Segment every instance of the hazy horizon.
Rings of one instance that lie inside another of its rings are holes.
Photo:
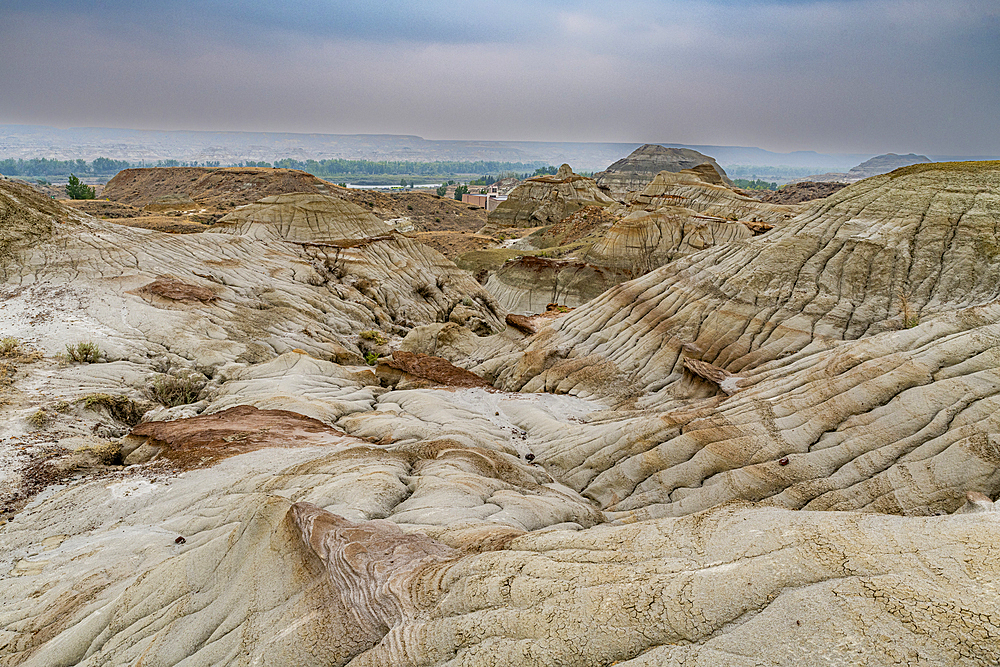
[[[313,0],[285,7],[255,0],[234,5],[216,0],[164,3],[110,1],[86,4],[52,0],[10,0],[0,8],[0,86],[0,124],[191,131],[415,135],[429,140],[648,143],[758,147],[775,152],[1000,155],[1000,131],[994,116],[1000,102],[1000,5],[984,0],[934,3],[924,0],[623,1],[612,6],[594,1],[538,3],[511,0],[501,12],[486,2],[354,3]]]

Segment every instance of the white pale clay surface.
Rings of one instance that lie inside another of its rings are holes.
[[[0,665],[442,665],[699,666],[720,665],[994,665],[1000,662],[1000,516],[993,501],[1000,493],[1000,258],[994,233],[1000,218],[1000,165],[915,167],[860,182],[809,206],[761,236],[723,238],[552,319],[531,337],[510,330],[481,338],[446,317],[466,297],[483,325],[499,330],[504,312],[473,280],[431,250],[398,236],[374,241],[364,227],[341,218],[322,241],[289,241],[285,212],[257,210],[250,228],[181,237],[118,227],[75,214],[0,182],[1,331],[45,353],[45,359],[17,360],[0,405],[0,495],[20,487],[49,455],[57,464],[122,440],[129,428],[106,410],[84,408],[79,399],[99,393],[140,399],[151,378],[182,371],[197,374],[206,386],[195,403],[149,412],[146,419],[190,424],[244,405],[318,419],[323,432],[283,434],[282,447],[266,446],[183,471],[151,463],[79,467],[39,488],[0,525]],[[439,355],[488,379],[496,389],[384,388],[361,359],[358,334],[380,329],[402,350]],[[213,292],[213,299],[173,300],[141,289],[161,276]],[[102,363],[70,365],[54,356],[85,337],[101,344]],[[53,418],[44,428],[27,421],[40,408]],[[295,223],[296,234],[318,233],[314,222]]]

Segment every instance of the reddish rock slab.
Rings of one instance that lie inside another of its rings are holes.
[[[208,460],[216,461],[220,459],[267,447],[296,447],[337,443],[346,437],[344,433],[315,419],[285,410],[263,410],[247,405],[240,405],[218,413],[171,421],[148,422],[137,425],[131,432],[132,438],[147,438],[143,446],[159,449],[158,455],[181,465],[197,465]]]
[[[391,359],[380,360],[379,367],[379,374],[388,369],[394,369],[408,375],[442,385],[464,388],[485,387],[493,386],[481,377],[465,369],[455,366],[444,358],[418,353],[414,353],[397,350],[393,352]]]
[[[140,288],[137,292],[151,294],[176,301],[194,301],[207,302],[215,299],[216,295],[211,289],[189,284],[177,279],[168,277],[161,277]]]

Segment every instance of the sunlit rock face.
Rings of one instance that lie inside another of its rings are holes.
[[[993,252],[1000,213],[1000,164],[918,165],[853,185],[756,233],[740,221],[705,222],[711,244],[699,249],[686,226],[668,263],[572,308],[558,306],[487,337],[452,319],[451,299],[499,331],[503,313],[475,282],[409,239],[375,237],[340,220],[323,227],[259,210],[247,228],[183,237],[106,226],[19,191],[4,269],[2,324],[22,347],[4,347],[0,453],[4,525],[0,530],[0,665],[717,665],[995,665],[1000,659],[996,595],[1000,453],[998,396],[1000,253]],[[656,206],[616,233],[623,248],[670,229]],[[102,347],[98,363],[82,364],[54,357],[86,336]],[[199,380],[183,403],[163,405],[167,377]],[[361,355],[384,345],[392,354],[372,369]],[[413,275],[435,281],[417,290]]]
[[[660,171],[677,172],[682,170],[699,169],[714,183],[732,185],[722,167],[712,158],[692,149],[678,148],[670,148],[652,144],[646,144],[637,149],[633,153],[609,166],[607,170],[595,174],[594,178],[599,188],[614,199],[623,200],[628,193],[643,191]]]

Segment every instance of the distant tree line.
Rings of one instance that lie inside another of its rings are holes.
[[[83,159],[71,160],[62,160],[42,158],[22,159],[6,159],[0,160],[0,173],[11,176],[30,177],[65,175],[72,173],[92,175],[112,175],[131,166],[127,161],[115,160],[103,157],[99,157],[89,163]]]
[[[541,162],[523,163],[517,162],[483,161],[436,161],[432,162],[349,160],[344,159],[312,160],[301,161],[289,158],[274,161],[273,167],[302,170],[321,178],[334,180],[345,177],[394,176],[414,176],[428,178],[442,178],[459,174],[494,173],[505,171],[529,172],[545,164]],[[245,162],[246,166],[273,166],[265,162]]]
[[[725,165],[725,170],[731,179],[743,178],[750,180],[774,180],[780,182],[785,182],[817,174],[841,171],[840,169],[829,167],[806,167],[755,165]]]
[[[408,187],[413,187],[416,183],[453,178],[458,175],[483,174],[482,181],[473,184],[491,184],[501,178],[512,176],[522,179],[532,176],[556,173],[556,168],[541,162],[465,161],[436,161],[432,162],[355,160],[337,159],[304,161],[286,158],[272,162],[248,160],[229,166],[298,169],[332,182],[387,183],[401,182],[400,177],[406,177]],[[90,163],[82,159],[64,160],[43,158],[21,159],[0,159],[0,174],[25,178],[59,177],[73,174],[79,176],[112,176],[122,170],[132,167],[220,167],[220,161],[183,161],[168,159],[151,162],[131,163],[127,161],[98,157]]]
[[[755,179],[751,180],[737,178],[733,180],[733,184],[738,188],[750,190],[777,190],[779,185],[775,182],[768,182],[763,180]]]
[[[157,161],[156,163],[133,163],[123,160],[116,160],[104,157],[99,157],[90,162],[82,159],[70,160],[63,160],[43,158],[19,159],[0,159],[0,174],[25,178],[64,176],[71,174],[95,176],[112,176],[125,169],[133,167],[168,167],[191,166],[219,167],[220,163],[216,161],[196,162],[183,162],[171,159]]]

